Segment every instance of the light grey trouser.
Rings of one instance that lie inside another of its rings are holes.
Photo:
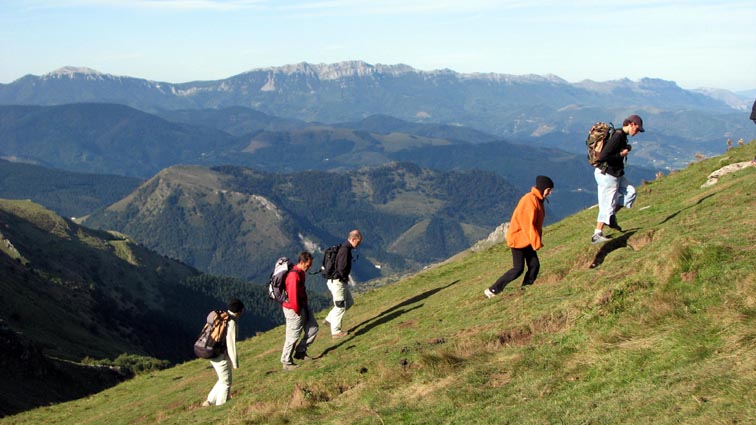
[[[212,405],[221,405],[225,403],[229,397],[232,378],[232,368],[225,352],[223,354],[210,360],[210,361],[218,376],[218,380],[208,395],[206,400]]]
[[[319,330],[317,322],[312,311],[309,307],[301,311],[301,316],[296,314],[294,310],[283,307],[283,311],[286,321],[286,332],[284,345],[282,350],[281,363],[286,364],[291,364],[293,352],[306,353],[307,349],[314,341]],[[303,330],[304,334],[300,340]]]
[[[636,190],[628,181],[624,175],[620,177],[615,177],[608,174],[602,174],[600,169],[596,168],[594,175],[598,188],[598,203],[599,209],[597,221],[609,224],[610,216],[616,212],[618,206],[631,208],[636,197]]]
[[[354,303],[352,295],[348,285],[348,283],[343,283],[336,279],[328,279],[327,284],[328,288],[332,294],[334,306],[325,319],[330,323],[332,335],[341,332],[342,323],[342,319],[346,310],[350,308]]]

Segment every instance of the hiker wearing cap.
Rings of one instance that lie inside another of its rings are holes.
[[[239,299],[233,298],[228,301],[228,307],[229,318],[226,330],[225,348],[221,354],[214,358],[210,359],[211,364],[215,370],[218,377],[218,380],[201,406],[221,405],[225,403],[230,396],[230,391],[232,380],[232,369],[238,369],[239,365],[236,347],[236,342],[238,334],[237,321],[244,311],[244,304]]]
[[[308,347],[315,341],[319,328],[313,312],[309,305],[305,287],[306,273],[311,267],[313,260],[311,253],[304,251],[298,255],[298,262],[287,275],[285,281],[288,298],[282,305],[284,316],[286,321],[284,346],[282,350],[281,361],[284,370],[294,370],[298,365],[294,363],[292,359],[303,360],[311,360],[307,352]]]
[[[615,230],[622,231],[616,219],[616,213],[623,207],[631,208],[636,196],[636,190],[629,182],[625,176],[624,167],[627,157],[631,150],[631,146],[628,142],[628,136],[633,137],[637,134],[644,131],[642,118],[637,115],[631,115],[623,121],[623,126],[613,133],[606,143],[598,158],[599,163],[594,172],[594,176],[597,183],[598,193],[598,205],[599,209],[596,226],[592,238],[592,243],[605,242],[609,240],[603,233],[604,224]]]
[[[500,293],[506,285],[521,275],[527,263],[527,271],[522,283],[522,288],[533,284],[539,272],[540,264],[536,251],[542,247],[542,229],[545,216],[544,200],[553,192],[554,184],[550,177],[538,175],[536,179],[536,185],[520,199],[512,215],[506,234],[507,245],[511,248],[513,266],[492,285],[483,291],[486,298],[491,298]]]

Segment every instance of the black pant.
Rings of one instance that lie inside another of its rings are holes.
[[[498,293],[502,291],[506,285],[518,277],[522,274],[526,263],[528,269],[521,286],[525,286],[533,284],[537,277],[540,267],[540,263],[536,252],[530,245],[525,248],[511,248],[512,253],[513,267],[498,279],[489,289],[492,293]]]

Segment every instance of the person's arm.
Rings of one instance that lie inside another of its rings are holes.
[[[299,289],[298,285],[299,279],[299,274],[297,270],[293,269],[286,276],[285,284],[288,297],[288,308],[292,309],[299,316],[301,307],[299,304]]]
[[[342,245],[339,249],[336,256],[335,263],[335,276],[339,281],[343,282],[347,281],[350,272],[349,255],[349,249],[346,245]]]
[[[228,359],[230,360],[234,369],[238,369],[239,365],[236,346],[237,332],[236,320],[230,319],[227,326],[226,339],[226,343]]]
[[[607,141],[598,158],[599,162],[605,162],[617,159],[621,159],[622,157],[620,154],[621,149],[622,131],[621,129],[617,129]]]
[[[543,246],[542,241],[540,227],[542,223],[538,223],[540,222],[538,210],[539,210],[538,199],[532,196],[529,201],[526,207],[525,217],[523,217],[523,223],[529,223],[528,233],[530,244],[534,250],[538,250]]]

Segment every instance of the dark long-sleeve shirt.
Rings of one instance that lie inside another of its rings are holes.
[[[606,143],[599,156],[599,162],[606,164],[605,172],[610,175],[617,177],[624,175],[624,159],[619,153],[628,147],[628,134],[623,131],[622,128],[618,128],[612,135]]]
[[[352,245],[347,241],[340,246],[336,256],[335,272],[333,278],[338,280],[343,283],[347,283],[351,272],[352,262]]]

